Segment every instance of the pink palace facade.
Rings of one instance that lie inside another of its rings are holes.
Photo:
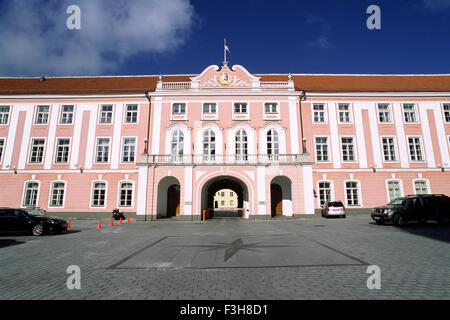
[[[347,209],[365,209],[384,204],[398,196],[421,193],[450,194],[450,75],[353,75],[251,74],[242,66],[209,66],[198,75],[43,78],[0,78],[0,207],[21,207],[38,206],[53,214],[65,215],[108,216],[115,207],[140,219],[153,220],[163,217],[176,217],[183,220],[199,220],[203,210],[214,208],[213,196],[219,189],[230,189],[238,194],[238,204],[244,219],[267,219],[280,215],[289,217],[313,214],[328,199],[342,200]]]

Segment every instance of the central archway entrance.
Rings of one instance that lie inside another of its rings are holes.
[[[244,218],[245,212],[249,212],[249,193],[246,184],[239,179],[231,176],[220,176],[210,180],[203,186],[201,196],[201,210],[208,210],[207,216],[210,218],[235,217]],[[220,205],[221,199],[232,199],[227,205]],[[230,205],[231,201],[236,201],[236,204]]]

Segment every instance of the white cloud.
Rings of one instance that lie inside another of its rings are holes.
[[[327,36],[322,36],[324,35],[320,36],[313,41],[308,43],[307,46],[310,47],[314,47],[318,48],[327,49],[334,47],[333,43],[329,40]]]
[[[450,0],[422,0],[423,3],[426,9],[428,9],[434,11],[450,8]]]
[[[76,75],[92,75],[113,72],[127,59],[141,53],[165,53],[175,51],[188,37],[194,21],[194,9],[188,0],[74,0],[10,0],[2,9],[0,16],[0,76]],[[81,8],[81,30],[67,30],[66,21],[69,16],[66,12],[67,7],[74,4]]]

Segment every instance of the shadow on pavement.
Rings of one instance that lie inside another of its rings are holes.
[[[11,246],[18,245],[25,243],[24,241],[19,241],[11,239],[0,239],[0,249],[3,248]]]
[[[392,227],[390,228],[395,228],[401,231],[413,234],[419,236],[421,236],[445,242],[450,243],[450,225],[440,225],[436,223],[431,222],[425,223],[416,223],[412,222],[404,226],[400,227],[394,226],[390,224],[376,226],[383,228],[383,227],[387,228]],[[376,222],[368,222],[371,224],[376,225]]]

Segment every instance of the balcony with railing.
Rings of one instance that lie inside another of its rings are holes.
[[[306,154],[275,154],[271,155],[267,154],[249,155],[161,155],[141,154],[140,164],[146,164],[166,166],[181,165],[262,165],[294,165],[311,163],[310,155],[305,153]]]

